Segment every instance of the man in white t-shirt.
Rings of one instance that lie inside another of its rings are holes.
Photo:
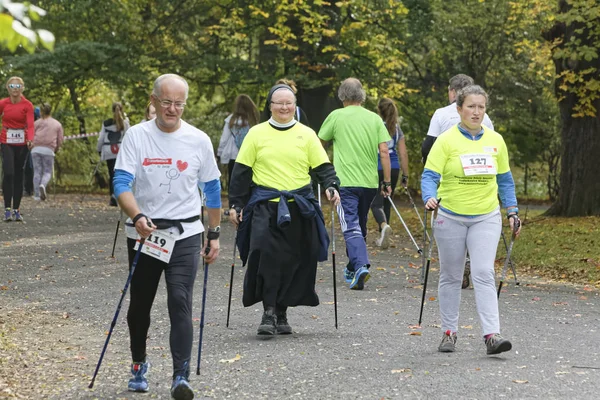
[[[202,186],[205,195],[209,224],[205,249],[202,253],[207,263],[215,262],[219,252],[220,192],[220,173],[215,160],[213,146],[207,135],[181,119],[189,89],[187,82],[177,75],[168,74],[158,77],[154,84],[151,101],[157,111],[155,119],[134,126],[127,131],[121,146],[115,166],[114,190],[122,209],[130,218],[126,224],[130,269],[140,238],[147,238],[131,281],[130,304],[127,317],[130,334],[132,358],[132,377],[128,384],[129,391],[144,392],[149,390],[146,374],[150,365],[146,357],[146,340],[150,324],[150,311],[163,270],[167,288],[168,308],[171,325],[170,340],[173,365],[172,397],[176,399],[193,399],[193,391],[188,382],[189,376],[193,334],[192,317],[192,293],[201,251],[200,234],[205,230],[200,220],[201,200],[198,187]],[[135,180],[135,189],[131,189]]]
[[[425,164],[429,153],[438,136],[459,123],[461,119],[455,103],[457,92],[467,86],[473,85],[474,81],[470,76],[463,74],[459,74],[450,78],[448,89],[448,98],[450,104],[442,108],[437,109],[431,119],[427,135],[422,144],[422,158],[423,164]],[[464,289],[468,287],[470,283],[470,261],[467,257],[467,261],[464,272],[462,287]],[[493,130],[493,124],[486,112],[482,124]]]
[[[449,105],[442,108],[437,109],[432,117],[426,137],[422,145],[422,160],[424,165],[430,150],[438,136],[459,123],[460,119],[455,102],[458,91],[467,86],[474,84],[474,80],[470,77],[464,74],[460,74],[450,78],[448,89],[448,93]],[[486,112],[484,116],[483,124],[493,130],[494,128],[492,122]]]

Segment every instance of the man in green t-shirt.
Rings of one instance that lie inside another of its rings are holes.
[[[324,141],[333,140],[334,158],[334,166],[340,181],[340,194],[342,208],[338,210],[341,227],[344,235],[349,262],[344,271],[344,276],[351,289],[362,290],[366,281],[370,278],[369,270],[370,266],[366,244],[367,229],[366,225],[370,205],[380,186],[378,175],[378,151],[381,156],[384,180],[381,184],[381,189],[387,197],[391,192],[390,161],[386,142],[390,139],[382,119],[376,114],[361,107],[367,97],[360,81],[355,78],[348,78],[342,82],[338,91],[338,97],[343,102],[344,108],[333,111],[324,122],[319,132],[319,138]]]

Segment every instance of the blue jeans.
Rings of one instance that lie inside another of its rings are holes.
[[[377,189],[358,187],[343,187],[339,189],[343,213],[339,215],[341,227],[346,244],[346,251],[350,261],[347,269],[355,271],[359,268],[365,265],[370,266],[366,245],[367,227],[367,220],[370,207],[374,197],[377,193]]]

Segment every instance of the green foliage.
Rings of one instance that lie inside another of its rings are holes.
[[[54,47],[55,39],[53,34],[49,31],[44,29],[32,29],[32,21],[38,22],[42,16],[46,15],[46,11],[39,7],[26,3],[14,2],[10,0],[3,0],[0,4],[0,47],[5,48],[11,53],[15,53],[18,48],[22,48],[29,53],[34,53],[38,44],[51,51]]]

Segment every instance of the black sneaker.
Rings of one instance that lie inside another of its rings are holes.
[[[190,385],[187,378],[183,376],[176,376],[172,382],[171,391],[171,395],[173,399],[178,400],[191,400],[194,398],[194,394],[193,390]]]
[[[496,333],[489,337],[485,342],[487,349],[487,355],[499,354],[508,351],[512,349],[512,344],[508,339],[504,339],[500,334]]]
[[[277,311],[276,314],[276,329],[278,334],[292,334],[292,328],[289,324],[287,320],[287,315],[286,311]]]
[[[439,352],[454,352],[455,350],[455,345],[457,340],[457,336],[456,333],[452,333],[449,329],[447,331],[443,333],[443,337],[438,349]]]
[[[276,331],[276,324],[275,326],[276,317],[273,309],[269,309],[264,311],[261,322],[259,326],[257,331],[257,335],[265,337],[274,336]]]
[[[465,265],[462,284],[462,289],[465,289],[469,287],[470,283],[470,259],[467,258]]]

